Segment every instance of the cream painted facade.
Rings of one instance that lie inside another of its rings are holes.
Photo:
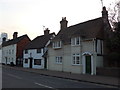
[[[95,45],[96,41],[93,39],[89,39],[91,40],[81,40],[80,45],[72,46],[71,44],[65,45],[62,44],[61,48],[57,49],[52,48],[54,47],[49,46],[48,49],[48,57],[47,66],[48,64],[47,68],[50,70],[60,71],[74,73],[82,74],[86,74],[86,56],[90,56],[91,58],[91,73],[89,74],[93,75],[96,74],[96,67],[103,67],[103,56],[99,56],[97,55],[98,53],[96,52],[100,51],[102,50],[99,50],[101,46],[98,44],[100,44],[98,39],[97,41],[97,45],[96,47],[96,43]],[[72,62],[73,54],[77,54],[75,53],[80,54],[80,58],[81,64],[78,65],[74,65]],[[61,56],[62,58],[62,62],[61,64],[57,64],[55,61],[55,57],[57,56]],[[103,41],[101,40],[100,40],[101,42]],[[96,50],[97,48],[97,51]]]
[[[16,66],[16,49],[17,45],[15,44],[11,45],[10,45],[2,47],[2,63],[6,64],[10,64],[12,61]]]

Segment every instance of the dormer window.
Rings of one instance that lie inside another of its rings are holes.
[[[53,42],[53,48],[61,48],[61,41],[55,41],[57,42]]]
[[[80,45],[80,37],[73,37],[75,38],[71,38],[71,45],[74,46]]]

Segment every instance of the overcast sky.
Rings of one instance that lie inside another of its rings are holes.
[[[69,26],[86,21],[92,19],[96,18],[101,17],[102,14],[101,13],[102,7],[101,0],[0,0],[0,33],[3,32],[9,33],[8,34],[8,38],[12,39],[12,36],[13,32],[18,32],[18,36],[20,36],[26,34],[31,38],[29,39],[34,39],[36,36],[43,35],[43,26],[45,26],[45,28],[49,28],[51,33],[54,32],[57,34],[60,29],[60,23],[59,23],[62,18],[62,17],[66,17],[66,18],[68,21],[68,26]],[[110,5],[110,3],[115,2],[115,0],[103,0],[103,4],[107,9]]]

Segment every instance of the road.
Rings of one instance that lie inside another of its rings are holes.
[[[17,70],[9,68],[4,68],[3,66],[2,71],[2,88],[47,88],[52,89],[59,90],[59,88],[110,88],[110,87],[97,84],[85,82],[81,82],[73,80],[65,79],[54,77],[42,75],[36,73],[32,73],[19,70]]]

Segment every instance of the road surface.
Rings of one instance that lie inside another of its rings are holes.
[[[48,76],[42,75],[36,73],[32,73],[19,70],[11,69],[12,68],[7,68],[3,67],[2,70],[2,88],[47,88],[52,89],[59,90],[59,88],[112,88],[109,86],[101,85],[93,83],[83,82],[72,80],[60,78]]]

